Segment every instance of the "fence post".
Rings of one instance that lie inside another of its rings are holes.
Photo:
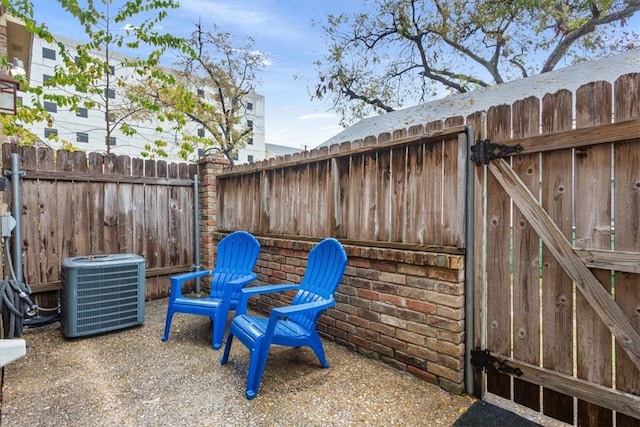
[[[217,230],[218,224],[218,205],[217,178],[218,174],[231,164],[228,159],[211,155],[201,158],[198,164],[198,169],[199,179],[201,184],[199,189],[200,201],[200,211],[199,215],[200,233],[200,256],[202,269],[211,269],[214,265],[215,246],[214,241],[214,234]]]

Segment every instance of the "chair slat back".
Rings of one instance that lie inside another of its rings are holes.
[[[312,302],[316,302],[322,300],[333,300],[333,296],[336,290],[339,285],[347,263],[347,257],[343,247],[336,239],[329,238],[322,241],[312,249],[309,255],[307,266],[300,288],[293,299],[292,304],[299,304]],[[316,315],[296,315],[291,317],[292,320],[307,329],[314,328],[320,313]]]
[[[251,274],[258,258],[260,249],[260,244],[251,234],[244,231],[236,231],[223,238],[217,246],[217,253],[213,279],[212,278],[210,297],[222,297],[224,290],[224,283],[242,276]],[[233,297],[234,301],[239,298],[240,292],[239,289]]]

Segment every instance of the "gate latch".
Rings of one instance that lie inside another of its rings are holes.
[[[509,366],[507,362],[490,354],[489,350],[481,350],[480,347],[476,347],[476,349],[471,351],[471,364],[475,366],[477,371],[492,372],[499,372],[512,375],[519,377],[523,375],[523,373],[520,368]]]
[[[496,144],[487,139],[488,140],[478,140],[475,145],[471,146],[471,152],[470,159],[478,165],[483,164],[487,164],[492,160],[499,158],[503,158],[510,154],[521,152],[523,147],[519,144],[512,146],[501,144]]]

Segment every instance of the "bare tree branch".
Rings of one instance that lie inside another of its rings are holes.
[[[540,72],[543,73],[553,70],[558,63],[564,56],[568,50],[577,40],[594,31],[599,26],[608,24],[619,21],[623,19],[628,18],[640,10],[640,1],[636,0],[628,1],[627,6],[622,10],[603,16],[599,10],[592,10],[593,16],[589,21],[575,30],[567,33],[560,41],[549,55]]]

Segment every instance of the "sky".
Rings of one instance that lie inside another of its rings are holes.
[[[247,35],[254,39],[254,47],[268,55],[269,63],[259,75],[261,83],[255,90],[265,97],[265,134],[267,143],[306,149],[314,148],[344,130],[339,124],[339,117],[331,111],[328,103],[310,99],[310,92],[317,76],[313,61],[320,60],[327,51],[322,28],[312,25],[312,21],[321,24],[325,22],[328,14],[368,12],[372,6],[367,0],[179,0],[180,8],[170,10],[167,18],[162,21],[160,31],[187,38],[193,31],[197,22],[201,22],[205,30],[213,30],[214,23],[221,31],[229,32],[242,43]],[[35,0],[35,17],[38,22],[45,22],[52,33],[83,41],[84,32],[73,17],[61,9],[57,0]],[[640,27],[640,14],[636,14],[630,21],[628,28],[634,29]],[[115,8],[123,4],[126,0],[112,0]]]
[[[255,48],[266,53],[270,59],[269,64],[259,75],[261,82],[255,91],[265,97],[265,127],[266,143],[309,149],[316,147],[342,130],[338,116],[329,110],[329,104],[310,99],[310,91],[316,74],[313,61],[322,58],[326,48],[321,28],[312,26],[312,21],[324,22],[328,14],[361,12],[370,6],[363,0],[180,0],[180,9],[169,10],[169,16],[162,21],[160,31],[187,38],[195,28],[199,19],[205,29],[213,29],[213,24],[242,41],[247,35],[254,39]],[[35,17],[38,22],[45,22],[52,33],[83,41],[84,33],[73,17],[60,8],[57,0],[39,0],[35,2]],[[114,0],[114,7],[125,2],[120,0]],[[297,80],[294,76],[303,77]]]

